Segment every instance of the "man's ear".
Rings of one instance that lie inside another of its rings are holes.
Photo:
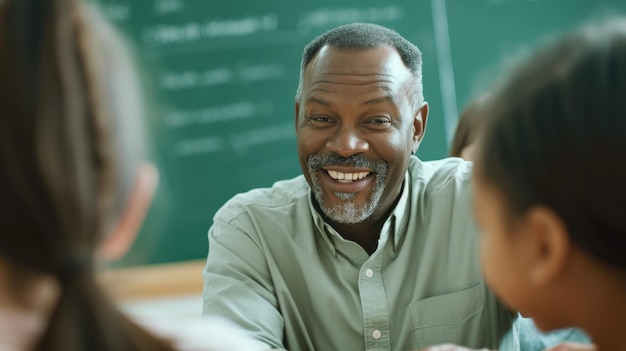
[[[136,237],[141,227],[156,191],[158,180],[158,172],[155,166],[150,163],[144,163],[138,168],[130,195],[118,222],[110,233],[105,237],[98,250],[98,255],[109,262],[123,257],[130,248]]]
[[[296,98],[295,103],[295,116],[294,120],[296,132],[298,130],[299,116],[300,105],[298,100]]]
[[[425,132],[429,109],[429,106],[427,102],[424,102],[421,106],[416,112],[414,116],[413,125],[413,143],[412,154],[415,154],[420,144],[423,139]]]
[[[536,286],[542,287],[547,285],[559,278],[565,270],[571,254],[572,246],[567,229],[561,218],[552,210],[546,207],[538,206],[529,210],[525,217],[527,232],[531,240],[531,258],[529,261],[529,276],[530,282]]]

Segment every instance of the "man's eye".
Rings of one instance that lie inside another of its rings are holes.
[[[385,118],[377,118],[370,120],[371,123],[378,124],[382,124],[389,123],[389,120]]]
[[[311,119],[313,122],[322,123],[328,123],[332,122],[332,119],[328,117],[324,116],[313,116],[315,117],[311,117]]]
[[[390,118],[382,117],[375,117],[377,118],[372,118],[367,121],[368,124],[376,127],[380,127],[389,125],[392,122],[388,119]]]

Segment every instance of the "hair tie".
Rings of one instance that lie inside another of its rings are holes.
[[[90,271],[92,266],[91,260],[78,257],[70,257],[65,260],[57,274],[58,278],[62,285],[66,286],[76,281],[86,273]]]

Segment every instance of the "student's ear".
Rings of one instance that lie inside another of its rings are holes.
[[[536,286],[542,287],[547,285],[559,278],[566,268],[572,247],[571,241],[568,234],[567,228],[560,217],[552,210],[546,207],[540,206],[530,209],[525,217],[527,232],[531,240],[531,246],[529,265],[529,276],[530,282]]]
[[[105,260],[112,261],[123,257],[130,248],[136,237],[141,227],[147,212],[154,196],[158,182],[158,172],[155,166],[150,163],[144,163],[138,168],[130,195],[118,223],[113,228],[100,245],[98,251],[99,256]]]
[[[424,102],[421,106],[416,112],[414,116],[413,123],[413,143],[412,154],[415,154],[424,136],[425,132],[429,109],[428,103]]]

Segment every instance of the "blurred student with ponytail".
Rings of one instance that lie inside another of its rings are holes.
[[[253,350],[255,344],[224,325],[218,325],[220,340],[211,339],[217,329],[205,324],[199,330],[204,340],[176,340],[174,331],[166,338],[158,338],[132,322],[109,301],[96,280],[98,261],[123,256],[140,227],[157,185],[156,168],[145,160],[142,138],[142,116],[140,88],[130,57],[122,39],[96,9],[76,0],[3,0],[0,7],[0,350],[94,351],[223,350],[214,344],[230,345],[229,350]]]

